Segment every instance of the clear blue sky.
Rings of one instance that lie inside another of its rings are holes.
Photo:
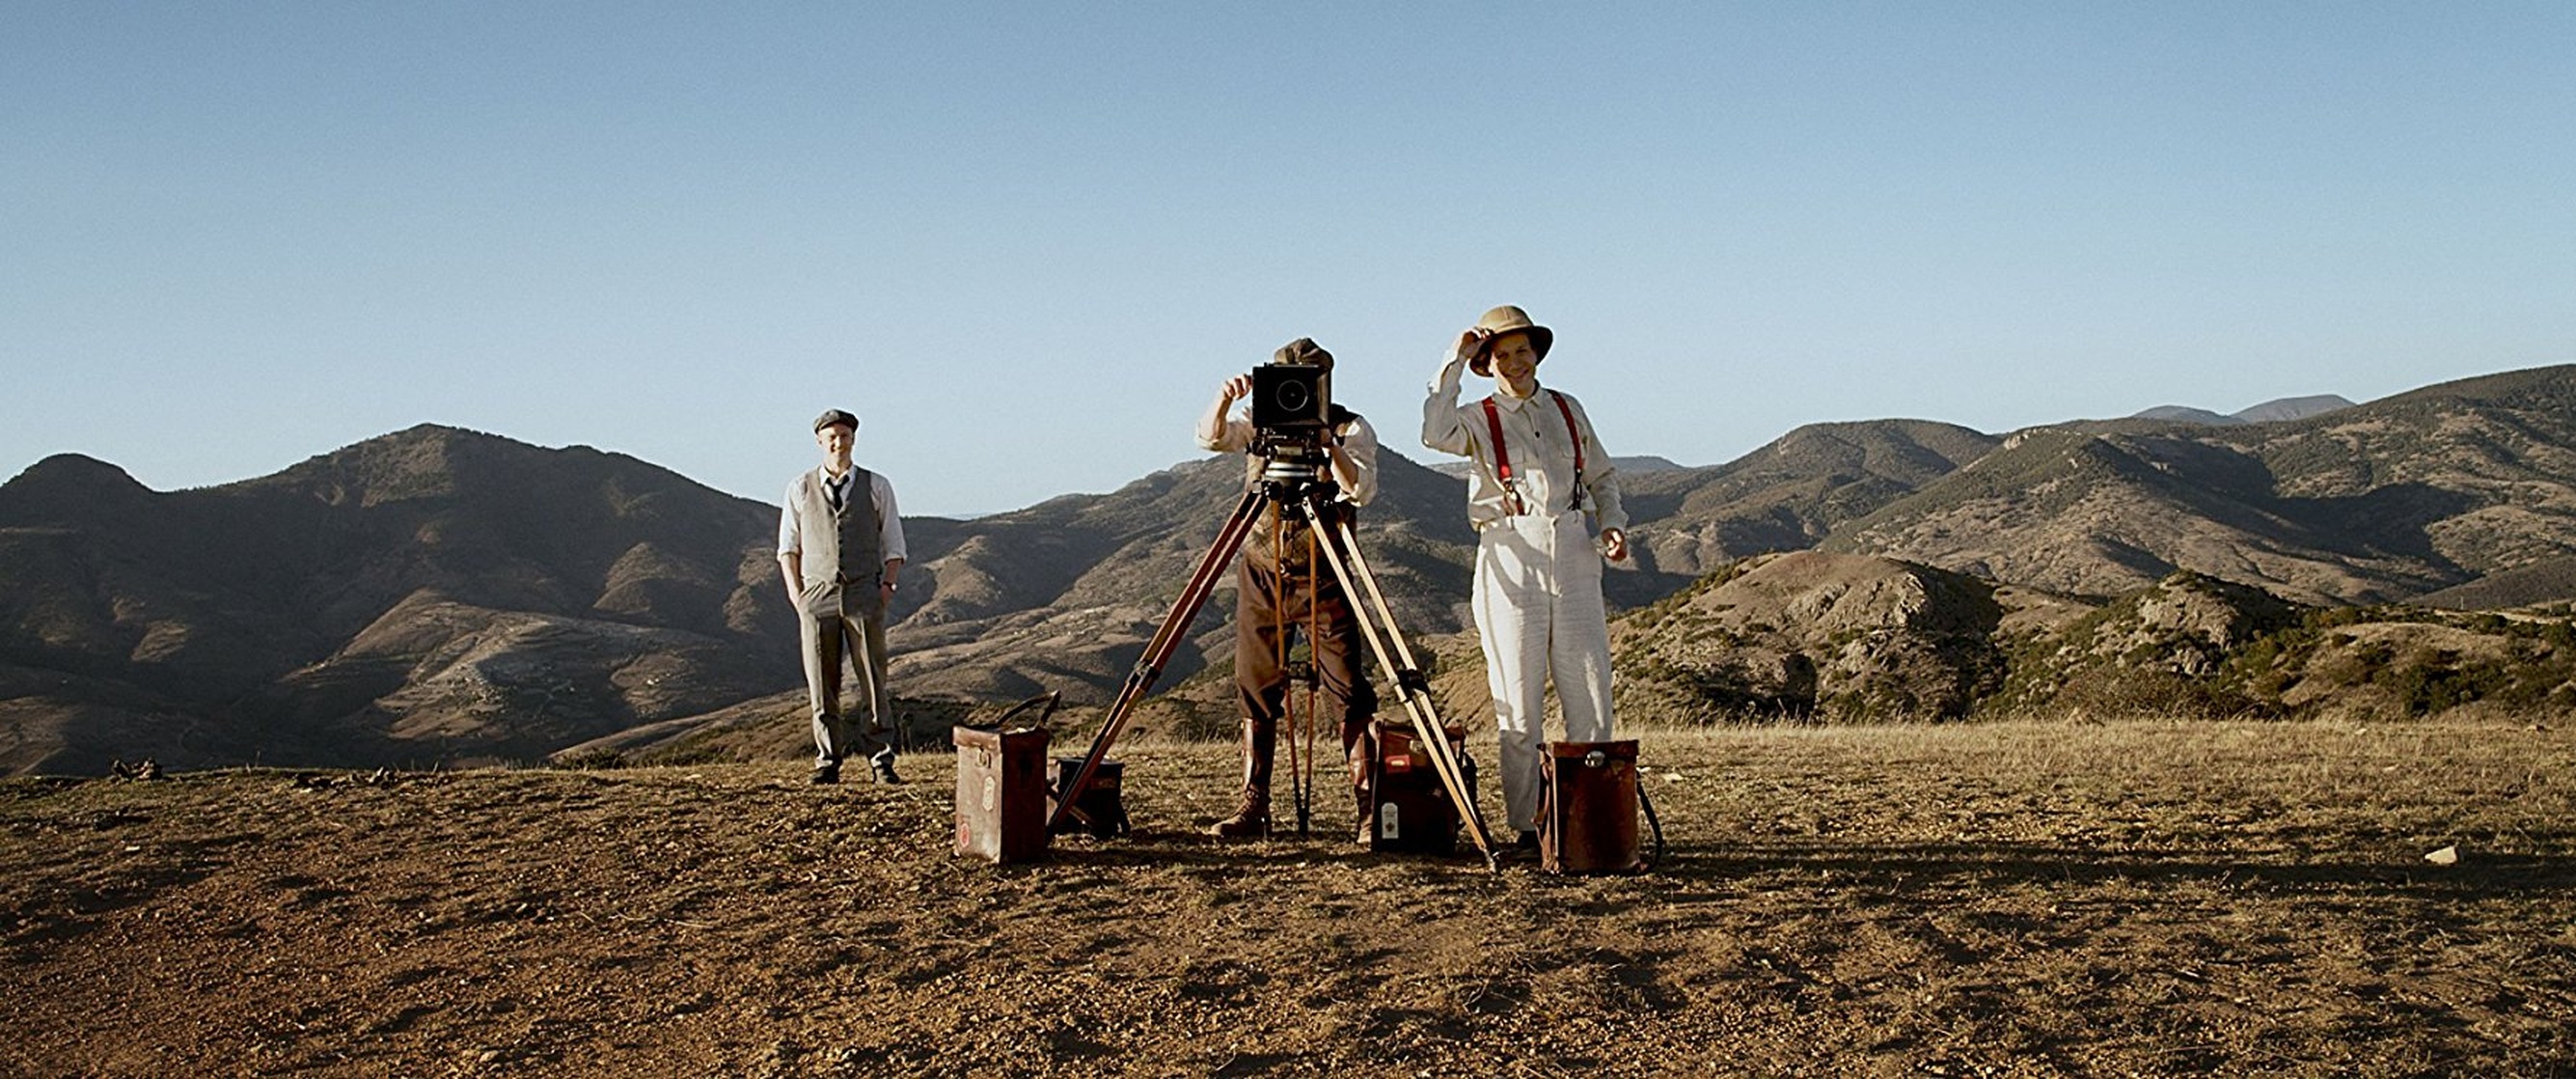
[[[2576,360],[2576,14],[2570,3],[1164,4],[137,4],[11,0],[0,23],[0,477],[61,450],[110,459],[158,489],[231,482],[424,420],[629,453],[763,501],[814,458],[805,424],[826,405],[862,413],[861,459],[891,474],[910,513],[983,513],[1118,484],[1196,455],[1186,432],[1219,380],[1306,334],[1342,357],[1338,392],[1413,457],[1420,391],[1448,340],[1488,305],[1518,302],[1559,333],[1541,377],[1584,398],[1614,451],[1716,464],[1809,421],[1914,416],[1997,430],[2177,402],[2227,411],[2275,397],[2332,392],[2363,400],[2450,378]]]

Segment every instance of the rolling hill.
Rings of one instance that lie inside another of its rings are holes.
[[[1982,459],[1844,526],[1823,545],[1831,551],[1889,555],[2017,584],[2101,597],[2144,587],[2178,568],[2256,586],[2305,603],[2332,604],[2392,602],[2576,551],[2576,366],[2559,366],[2457,381],[2295,421],[2227,426],[2132,420],[2063,425],[2020,432]]]
[[[1987,454],[1999,440],[1961,426],[1917,420],[1882,420],[1805,425],[1734,461],[1719,466],[1645,473],[1625,480],[1622,490],[1641,545],[1655,569],[1687,579],[1750,555],[1810,548],[1847,522],[1869,514]]]
[[[421,426],[317,457],[272,476],[197,491],[151,492],[111,465],[72,455],[44,460],[0,488],[0,675],[9,685],[0,769],[98,768],[109,755],[152,756],[173,767],[252,761],[404,764],[529,758],[570,740],[721,706],[795,678],[793,638],[768,552],[774,516],[643,461],[580,447],[553,451],[453,428]]]
[[[534,445],[428,424],[320,455],[274,475],[200,490],[152,492],[110,463],[68,454],[36,463],[0,489],[0,771],[101,771],[109,758],[153,756],[172,768],[244,763],[354,765],[531,761],[575,747],[683,746],[697,729],[796,728],[794,633],[770,556],[776,510],[618,453]],[[1638,468],[1623,475],[1644,570],[1607,576],[1614,609],[1642,609],[1750,556],[1805,550],[1893,559],[1920,569],[1849,571],[1951,582],[1939,587],[2095,607],[2186,571],[2316,607],[2412,600],[2469,608],[2564,602],[2576,538],[2576,368],[2561,365],[2463,380],[2294,419],[2219,425],[2138,418],[2048,425],[2000,437],[1928,420],[1809,424],[1723,466]],[[1104,702],[1129,670],[1240,490],[1240,461],[1212,456],[1153,473],[1105,495],[1072,495],[977,520],[908,518],[912,560],[895,613],[896,686],[927,731],[974,703],[1062,690],[1074,704]],[[1455,660],[1473,660],[1467,606],[1474,539],[1464,524],[1462,480],[1388,451],[1379,499],[1362,517],[1366,548],[1405,629]],[[1159,684],[1219,710],[1231,611],[1230,574]],[[743,744],[786,753],[799,739],[756,729]],[[1689,642],[1666,643],[1711,670],[1732,669]],[[1464,668],[1443,676],[1443,693],[1474,695]]]
[[[2327,394],[2277,399],[2252,406],[2229,415],[2189,406],[2169,405],[2147,409],[2135,414],[2135,418],[2229,425],[2283,421],[2301,419],[2352,406],[2353,402],[2338,395]]]

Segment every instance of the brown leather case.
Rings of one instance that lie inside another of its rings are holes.
[[[1049,799],[1045,768],[1048,733],[1044,729],[992,730],[959,726],[952,729],[952,740],[958,750],[955,853],[971,854],[1004,864],[1029,861],[1044,857],[1049,838],[1045,825]]]
[[[1553,874],[1599,874],[1632,873],[1644,870],[1638,824],[1637,741],[1629,740],[1593,743],[1552,742],[1543,755],[1539,816],[1541,870]]]

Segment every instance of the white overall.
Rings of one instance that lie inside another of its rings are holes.
[[[1627,525],[1614,458],[1601,446],[1580,403],[1560,391],[1542,387],[1527,399],[1501,394],[1462,406],[1459,401],[1467,355],[1453,350],[1431,383],[1424,403],[1423,442],[1426,448],[1474,460],[1467,489],[1469,520],[1479,533],[1473,610],[1482,643],[1500,740],[1499,764],[1509,825],[1517,832],[1535,828],[1547,688],[1552,676],[1564,719],[1564,741],[1605,741],[1612,738],[1611,663],[1601,583],[1604,565],[1592,528],[1625,530]]]
[[[1547,681],[1553,671],[1568,741],[1605,741],[1611,737],[1611,665],[1601,588],[1602,558],[1580,512],[1502,517],[1479,532],[1473,612],[1482,640],[1500,740],[1499,762],[1509,826],[1516,831],[1534,829]]]

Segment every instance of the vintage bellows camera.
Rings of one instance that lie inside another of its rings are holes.
[[[1329,439],[1331,404],[1328,367],[1320,364],[1270,362],[1252,369],[1251,420],[1255,430],[1257,448],[1266,455],[1282,457],[1304,447],[1319,451]]]

